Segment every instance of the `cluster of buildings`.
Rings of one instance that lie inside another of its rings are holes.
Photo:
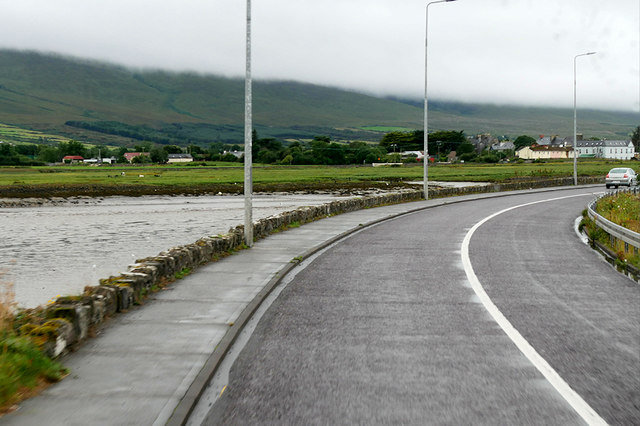
[[[631,140],[583,140],[581,135],[578,135],[575,147],[578,158],[598,158],[624,160],[628,160],[639,157]],[[524,147],[516,151],[516,156],[522,159],[530,160],[543,159],[566,159],[573,158],[574,143],[572,137],[562,139],[556,136],[550,137],[540,137],[536,143],[530,146]]]
[[[65,163],[77,164],[75,163],[96,164],[113,164],[117,161],[115,157],[103,158],[97,158],[85,159],[81,156],[73,155],[64,156],[62,161]],[[194,160],[191,154],[168,154],[168,163],[177,163],[192,162]],[[132,163],[135,157],[150,156],[150,152],[128,152],[123,154],[127,162]]]
[[[561,138],[557,136],[541,136],[533,145],[517,149],[511,141],[500,141],[489,134],[481,134],[468,139],[475,146],[477,154],[486,149],[496,152],[514,151],[517,157],[525,160],[572,159],[574,146],[573,137]],[[583,140],[582,134],[577,135],[576,151],[579,158],[596,158],[626,160],[634,158],[640,159],[640,154],[636,152],[631,140]]]
[[[511,155],[515,154],[519,159],[530,160],[569,159],[573,159],[573,137],[561,138],[557,136],[546,137],[541,135],[531,146],[527,146],[517,149],[512,141],[502,141],[488,133],[468,137],[468,141],[473,145],[477,154],[481,154],[485,150],[494,153],[502,152]],[[577,137],[576,150],[579,158],[594,158],[628,160],[635,158],[640,160],[640,153],[636,152],[632,140],[584,140],[580,134]],[[416,156],[419,162],[423,157],[423,151],[408,151],[401,153],[403,157]],[[457,151],[451,151],[447,157],[449,162],[457,161]]]

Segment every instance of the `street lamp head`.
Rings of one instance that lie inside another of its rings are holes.
[[[598,52],[592,51],[594,52],[588,52],[580,54],[575,55],[574,58],[574,65],[578,57],[580,57],[592,55],[596,54]]]

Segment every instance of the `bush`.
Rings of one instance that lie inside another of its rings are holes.
[[[228,153],[221,156],[220,160],[224,162],[236,162],[240,161],[236,156],[230,153]]]
[[[494,154],[484,154],[478,158],[477,157],[476,162],[488,163],[497,163],[500,161],[500,157]]]
[[[466,153],[459,156],[458,159],[465,162],[473,161],[477,158],[477,154],[474,153],[476,152],[469,152],[471,153]]]
[[[29,337],[7,334],[0,339],[0,406],[5,408],[9,405],[15,404],[20,395],[19,391],[25,388],[32,390],[42,383],[49,383],[61,380],[68,373],[61,365],[45,356]]]

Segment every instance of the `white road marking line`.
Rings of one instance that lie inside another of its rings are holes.
[[[523,204],[504,209],[487,217],[474,225],[465,236],[461,248],[462,261],[468,279],[473,289],[489,313],[518,348],[543,375],[547,380],[582,418],[590,425],[603,425],[607,424],[582,398],[579,394],[575,392],[535,349],[525,339],[513,326],[491,300],[485,291],[475,273],[469,257],[469,246],[471,238],[477,229],[489,220],[506,212],[522,207],[569,198],[592,195],[590,194],[580,194],[537,201]]]

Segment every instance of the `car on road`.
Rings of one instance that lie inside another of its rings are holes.
[[[622,186],[626,186],[630,187],[638,184],[638,176],[634,170],[630,168],[615,168],[610,170],[605,179],[606,188]]]

